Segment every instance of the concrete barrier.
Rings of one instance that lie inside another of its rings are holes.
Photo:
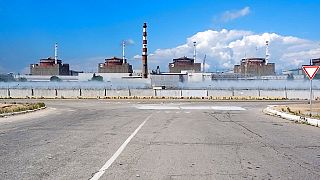
[[[32,97],[32,90],[30,89],[9,89],[11,99],[12,98],[23,98]]]
[[[309,90],[247,90],[168,90],[138,89],[134,89],[126,90],[128,89],[118,90],[92,89],[51,89],[9,89],[9,93],[7,89],[0,89],[0,98],[8,98],[10,93],[10,98],[25,98],[29,97],[42,98],[80,98],[78,97],[87,98],[92,98],[113,97],[150,97],[154,96],[161,97],[172,97],[176,98],[183,97],[224,97],[260,97],[277,98],[300,99],[309,99]],[[314,90],[314,99],[320,99],[320,90]]]
[[[259,90],[234,90],[234,96],[243,97],[259,97],[260,95],[260,94]]]
[[[156,90],[156,96],[161,97],[181,97],[182,93],[181,90]]]
[[[33,89],[33,97],[38,98],[55,98],[56,96],[56,90],[54,89]]]
[[[260,90],[260,97],[264,97],[279,98],[286,98],[286,94],[285,90]]]
[[[182,96],[185,97],[207,97],[208,93],[207,90],[181,90],[182,92]]]
[[[81,97],[86,98],[100,98],[105,97],[105,91],[107,90],[103,89],[81,89]]]
[[[8,90],[6,89],[0,89],[0,98],[7,98],[8,96]]]
[[[208,96],[217,97],[229,97],[233,95],[233,91],[231,90],[208,90]]]
[[[155,96],[155,90],[149,89],[130,89],[130,96]]]
[[[319,100],[320,98],[320,90],[313,90],[313,94],[314,98],[315,99]]]
[[[61,98],[76,98],[80,97],[80,89],[58,89],[57,92],[58,97]]]
[[[106,95],[106,96],[110,97],[115,96],[129,96],[129,90],[107,90]]]
[[[287,98],[290,99],[309,99],[310,97],[310,91],[308,90],[287,90]]]

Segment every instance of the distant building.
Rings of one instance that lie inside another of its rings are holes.
[[[313,59],[311,60],[312,64],[312,65],[319,66],[320,66],[320,58],[315,58],[317,59]]]
[[[242,74],[243,75],[248,76],[246,75],[257,76],[266,76],[275,75],[275,64],[273,63],[266,63],[266,59],[264,58],[245,58],[241,60],[240,65],[235,65],[234,68],[234,73]]]
[[[193,58],[188,58],[185,56],[180,58],[175,59],[174,58],[172,63],[169,63],[169,72],[172,73],[181,73],[181,71],[188,71],[197,72],[201,72],[201,63],[195,63]]]
[[[46,59],[40,59],[40,63],[38,64],[31,64],[30,67],[30,74],[33,75],[48,75],[52,76],[57,75],[70,75],[69,64],[63,64],[61,60],[59,60],[55,61],[55,59],[50,57]]]
[[[100,63],[98,67],[98,72],[101,73],[133,73],[132,65],[128,64],[126,59],[123,60],[122,58],[112,57],[114,58],[106,59],[105,58],[105,63]]]

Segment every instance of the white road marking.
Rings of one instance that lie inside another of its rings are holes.
[[[241,107],[235,106],[199,106],[181,105],[177,104],[163,105],[165,104],[157,105],[148,104],[146,105],[142,105],[134,106],[139,109],[150,110],[211,110],[230,111],[243,111],[247,109]]]
[[[150,118],[152,115],[151,113],[139,126],[126,140],[113,155],[102,167],[99,171],[94,174],[94,176],[89,180],[98,180],[112,164],[122,152],[131,140],[138,132],[142,127]]]

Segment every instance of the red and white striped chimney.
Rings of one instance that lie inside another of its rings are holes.
[[[142,56],[142,77],[144,78],[148,78],[148,71],[147,56],[147,25],[148,24],[144,23],[143,28],[143,41]]]

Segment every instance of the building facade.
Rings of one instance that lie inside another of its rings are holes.
[[[52,76],[63,75],[70,75],[70,73],[69,64],[63,64],[61,60],[59,60],[55,61],[55,59],[50,57],[46,59],[40,59],[40,63],[38,64],[31,64],[30,67],[30,74],[33,75],[48,75]]]
[[[169,72],[172,73],[181,73],[181,71],[188,71],[197,72],[201,72],[201,63],[195,63],[193,58],[188,58],[185,56],[180,58],[175,59],[174,58],[172,63],[169,63]]]
[[[273,63],[266,63],[266,59],[264,58],[245,58],[241,60],[240,65],[235,65],[234,68],[234,73],[241,74],[247,76],[266,76],[275,75],[275,64]]]
[[[114,58],[106,59],[105,58],[105,63],[100,63],[98,67],[98,72],[101,73],[133,73],[132,65],[128,64],[125,58],[124,61],[122,58],[112,57]]]

